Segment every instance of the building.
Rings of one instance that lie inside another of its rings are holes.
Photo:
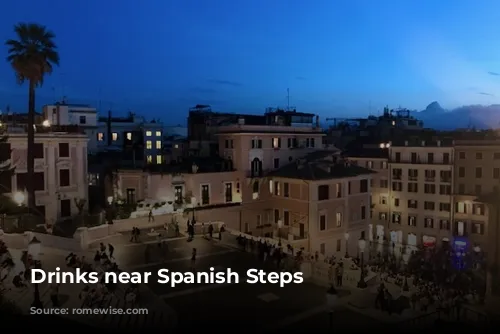
[[[371,190],[371,222],[368,227],[368,239],[372,242],[382,243],[390,238],[389,229],[390,231],[390,193],[389,182],[390,178],[389,173],[389,150],[390,144],[386,143],[371,145],[373,146],[362,149],[345,152],[344,154],[347,159],[354,164],[374,171],[375,173],[372,175],[370,188]]]
[[[444,243],[448,244],[456,232],[453,218],[453,170],[454,158],[453,141],[449,139],[434,139],[424,140],[420,138],[392,142],[389,149],[390,181],[390,196],[389,201],[390,207],[389,240],[396,248],[404,246],[408,252],[418,246],[431,247],[440,246]]]
[[[115,184],[108,186],[108,195],[126,203],[134,204],[142,200],[154,200],[160,203],[165,202],[175,203],[181,206],[187,204],[199,207],[214,206],[232,204],[238,204],[242,202],[241,185],[242,181],[238,177],[239,173],[233,170],[231,162],[216,157],[208,158],[191,157],[175,165],[161,166],[165,169],[153,168],[149,170],[135,169],[121,169],[114,175]]]
[[[37,211],[44,217],[48,223],[52,224],[61,219],[69,218],[79,213],[77,203],[88,199],[87,177],[87,137],[78,127],[62,126],[48,126],[37,126],[35,137],[35,169],[34,182]],[[1,162],[10,159],[11,166],[15,168],[15,174],[7,179],[2,180],[2,192],[7,193],[25,192],[26,188],[27,158],[27,135],[24,126],[7,126],[8,142],[0,144],[1,150]]]
[[[358,239],[365,239],[370,219],[370,182],[372,171],[352,164],[341,158],[337,151],[318,151],[308,154],[303,158],[289,163],[266,174],[266,177],[253,179],[248,186],[251,190],[244,193],[243,219],[245,232],[258,236],[273,236],[280,239],[285,244],[330,256],[334,255],[342,256],[346,253],[356,254]]]
[[[122,152],[122,163],[130,162],[134,165],[140,166],[163,163],[163,124],[156,120],[148,121],[143,117],[130,112],[126,117],[113,117],[110,111],[107,117],[99,117],[98,122],[98,131],[96,136],[93,140],[97,140],[97,150],[101,152],[106,151]]]
[[[278,111],[268,111],[265,116],[266,125],[247,124],[245,117],[240,117],[237,124],[219,126],[217,134],[219,154],[225,158],[231,160],[235,169],[243,173],[248,177],[259,177],[264,176],[266,172],[277,169],[311,152],[322,149],[322,138],[324,134],[319,126],[319,122],[316,115],[301,113]]]
[[[89,139],[88,146],[88,151],[93,152],[97,150],[97,141],[92,139],[97,137],[98,119],[97,110],[89,105],[79,104],[71,104],[63,102],[59,103],[59,102],[52,105],[44,105],[42,111],[43,118],[47,123],[48,125],[61,126],[70,126],[72,125],[77,126],[82,129]]]

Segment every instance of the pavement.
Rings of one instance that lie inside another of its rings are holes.
[[[139,287],[140,297],[135,308],[147,309],[147,314],[107,314],[103,312],[99,314],[71,314],[62,316],[66,320],[88,325],[94,325],[100,328],[108,328],[126,330],[143,330],[160,328],[165,329],[170,329],[175,327],[177,323],[176,313],[145,285]],[[61,308],[76,309],[82,309],[82,300],[78,297],[85,284],[61,284],[59,288],[59,300]],[[63,270],[68,269],[65,265],[65,258],[68,253],[49,248],[44,248],[40,259],[44,270],[53,272],[57,266]],[[15,302],[25,314],[29,314],[29,310],[34,299],[34,289],[32,285],[25,289],[12,288],[6,293],[6,297]],[[119,284],[112,298],[100,304],[99,309],[108,309],[125,310],[129,308],[125,303],[124,298],[126,286]],[[42,282],[39,286],[40,296],[44,309],[53,309],[50,299],[49,285]],[[22,252],[18,250],[10,250],[13,258],[16,262],[16,267],[13,271],[12,275],[24,270],[24,266],[19,260]],[[84,255],[89,259],[93,258],[93,253],[87,252],[78,255]]]

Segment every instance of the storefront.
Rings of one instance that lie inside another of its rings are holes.
[[[425,249],[426,248],[434,248],[436,247],[436,243],[437,241],[435,237],[431,236],[424,235],[422,238],[422,243]]]

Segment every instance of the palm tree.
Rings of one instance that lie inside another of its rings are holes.
[[[44,76],[51,73],[55,65],[59,65],[59,55],[54,41],[55,35],[44,26],[33,23],[19,23],[13,27],[17,39],[10,39],[5,43],[8,48],[8,55],[7,60],[11,65],[15,73],[18,83],[22,84],[27,81],[29,86],[28,125],[27,130],[28,138],[27,161],[27,181],[28,207],[32,210],[36,207],[33,177],[34,173],[34,139],[35,131],[34,127],[35,115],[35,89],[43,84]]]

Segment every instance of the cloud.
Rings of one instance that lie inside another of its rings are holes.
[[[493,94],[484,92],[480,92],[477,94],[488,96],[496,96]]]
[[[243,86],[243,84],[235,81],[225,80],[217,79],[214,79],[207,81],[214,84],[229,86],[235,87],[239,87]]]
[[[306,78],[302,76],[298,76],[294,79],[301,81],[302,81],[306,80]]]
[[[488,74],[494,76],[500,76],[500,73],[489,71]]]

